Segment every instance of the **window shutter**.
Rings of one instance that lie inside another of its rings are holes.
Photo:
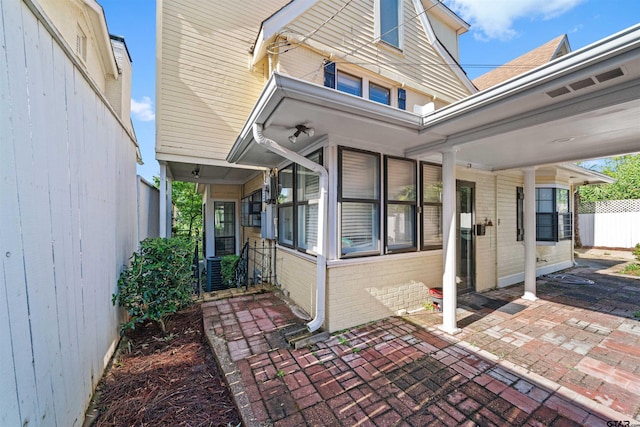
[[[324,67],[324,86],[335,89],[336,87],[336,66],[335,62],[325,62]]]
[[[402,88],[398,88],[398,108],[402,110],[406,110],[406,90]]]
[[[523,241],[524,239],[524,191],[523,187],[517,187],[517,241]]]

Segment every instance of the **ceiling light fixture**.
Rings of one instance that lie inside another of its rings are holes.
[[[291,143],[296,143],[297,139],[300,135],[302,132],[310,137],[313,137],[315,133],[314,128],[311,128],[301,124],[295,126],[296,130],[295,133],[288,138]]]
[[[194,179],[199,179],[200,166],[199,165],[195,165],[195,166],[191,173],[194,177]]]

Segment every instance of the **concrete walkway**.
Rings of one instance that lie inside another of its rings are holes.
[[[464,332],[452,338],[433,326],[441,322],[441,314],[423,311],[403,318],[390,318],[333,334],[330,339],[301,350],[292,350],[284,343],[284,332],[301,324],[282,300],[270,292],[203,303],[205,329],[241,411],[245,425],[308,426],[351,425],[377,426],[474,425],[568,425],[606,426],[608,421],[640,422],[640,321],[632,317],[640,308],[640,280],[613,277],[585,267],[571,272],[598,280],[592,285],[570,285],[539,279],[539,300],[533,303],[519,299],[523,289],[516,287],[460,298],[459,319]]]

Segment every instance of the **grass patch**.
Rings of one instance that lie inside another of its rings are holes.
[[[628,275],[639,276],[640,278],[640,264],[636,263],[635,263],[627,265],[624,269],[623,268],[620,272],[620,273]]]

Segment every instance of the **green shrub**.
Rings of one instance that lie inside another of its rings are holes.
[[[142,241],[139,253],[135,251],[130,259],[130,266],[122,272],[118,281],[118,293],[112,296],[112,301],[127,310],[129,317],[129,321],[121,325],[121,334],[130,329],[134,329],[137,324],[151,320],[158,323],[165,333],[164,317],[192,304],[192,289],[191,284],[192,244],[188,238],[149,238]]]
[[[222,257],[221,262],[221,270],[222,282],[228,287],[235,286],[235,269],[239,256],[235,255],[227,255]]]
[[[634,250],[633,249],[633,254],[639,262],[640,260],[640,243],[637,243]]]

